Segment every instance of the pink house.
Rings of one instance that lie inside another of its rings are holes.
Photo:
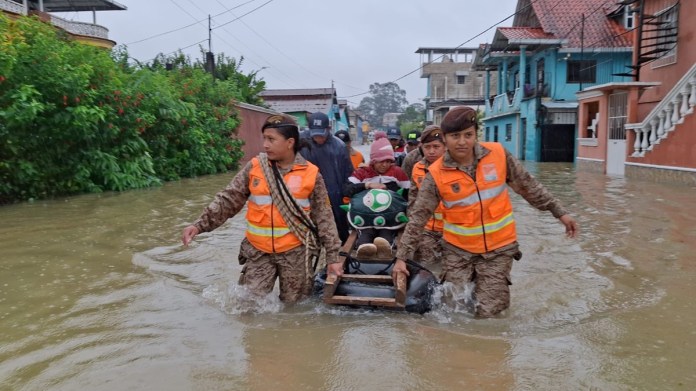
[[[696,29],[693,18],[696,13],[696,1],[662,0],[625,0],[616,7],[628,7],[634,16],[634,42],[633,65],[627,72],[634,76],[635,82],[610,83],[589,88],[577,93],[579,103],[578,122],[578,152],[576,158],[578,169],[634,178],[696,184],[696,116],[693,111],[696,103]]]

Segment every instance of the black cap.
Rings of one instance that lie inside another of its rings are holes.
[[[407,143],[410,144],[417,144],[420,142],[421,132],[417,131],[412,131],[407,134]]]
[[[387,132],[387,138],[390,139],[400,139],[402,138],[400,130],[397,128],[389,128]]]
[[[330,126],[329,119],[327,115],[321,112],[315,112],[310,115],[308,122],[308,127],[310,130],[310,136],[326,136],[326,131]]]
[[[344,143],[352,141],[351,140],[350,135],[348,131],[344,130],[340,130],[335,133],[335,136],[342,140]]]

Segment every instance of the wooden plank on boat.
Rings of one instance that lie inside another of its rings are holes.
[[[395,296],[395,300],[397,304],[401,306],[405,306],[406,297],[407,281],[407,277],[405,273],[401,272],[397,274],[397,278],[394,282]]]
[[[340,278],[343,280],[357,281],[361,282],[384,283],[392,283],[392,278],[388,275],[373,275],[351,274],[345,274]]]
[[[367,306],[371,306],[395,308],[405,308],[404,304],[398,304],[394,298],[367,297],[355,296],[333,296],[327,300],[325,298],[325,302],[329,304],[352,305]]]
[[[340,283],[341,277],[339,277],[334,274],[329,274],[326,279],[323,290],[323,296],[325,302],[333,296],[338,285]]]

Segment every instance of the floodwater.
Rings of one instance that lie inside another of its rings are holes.
[[[524,257],[513,266],[512,306],[502,318],[476,320],[457,306],[443,304],[427,315],[350,309],[327,306],[315,299],[288,308],[273,295],[258,303],[248,298],[236,284],[240,268],[235,259],[245,225],[242,213],[212,233],[200,235],[189,249],[179,245],[180,232],[230,179],[230,174],[181,181],[146,190],[83,196],[0,207],[0,390],[628,390],[696,390],[696,303],[696,188],[663,185],[575,172],[570,164],[529,164],[529,168],[572,210],[582,227],[579,239],[565,239],[562,226],[549,214],[534,210],[518,197],[513,198]]]

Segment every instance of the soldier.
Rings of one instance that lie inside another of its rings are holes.
[[[443,155],[445,151],[445,146],[442,131],[439,126],[433,125],[429,125],[424,130],[420,137],[422,150],[424,155],[423,159],[413,166],[411,181],[411,189],[409,193],[409,211],[412,210],[414,203],[418,196],[418,190],[428,171],[428,167]],[[429,219],[421,236],[418,247],[414,255],[414,259],[425,265],[430,266],[434,265],[441,256],[442,248],[442,232],[443,228],[442,211],[442,205],[440,204]]]
[[[418,196],[409,215],[410,219],[397,252],[392,274],[399,272],[408,273],[404,259],[412,258],[420,240],[422,229],[442,201],[443,208],[443,263],[444,279],[462,289],[467,282],[475,282],[476,315],[482,317],[494,316],[509,307],[510,296],[509,291],[510,275],[513,259],[521,259],[507,186],[511,188],[537,209],[550,212],[564,224],[567,237],[574,238],[579,230],[577,224],[554,196],[525,169],[521,163],[498,143],[477,142],[477,128],[476,111],[469,107],[461,106],[448,111],[440,125],[445,137],[446,151],[442,158],[431,165],[418,190]]]
[[[318,246],[325,247],[329,272],[342,275],[342,265],[337,258],[340,242],[329,202],[328,193],[321,174],[316,166],[306,161],[298,152],[300,148],[299,128],[292,115],[271,115],[262,126],[264,153],[252,159],[215,198],[194,223],[183,230],[182,241],[185,246],[199,233],[213,230],[238,213],[248,200],[246,237],[240,245],[239,260],[243,267],[239,283],[246,286],[253,294],[265,295],[271,292],[278,276],[280,288],[280,299],[284,302],[293,303],[309,295],[312,287],[313,267],[310,255],[318,253]]]

